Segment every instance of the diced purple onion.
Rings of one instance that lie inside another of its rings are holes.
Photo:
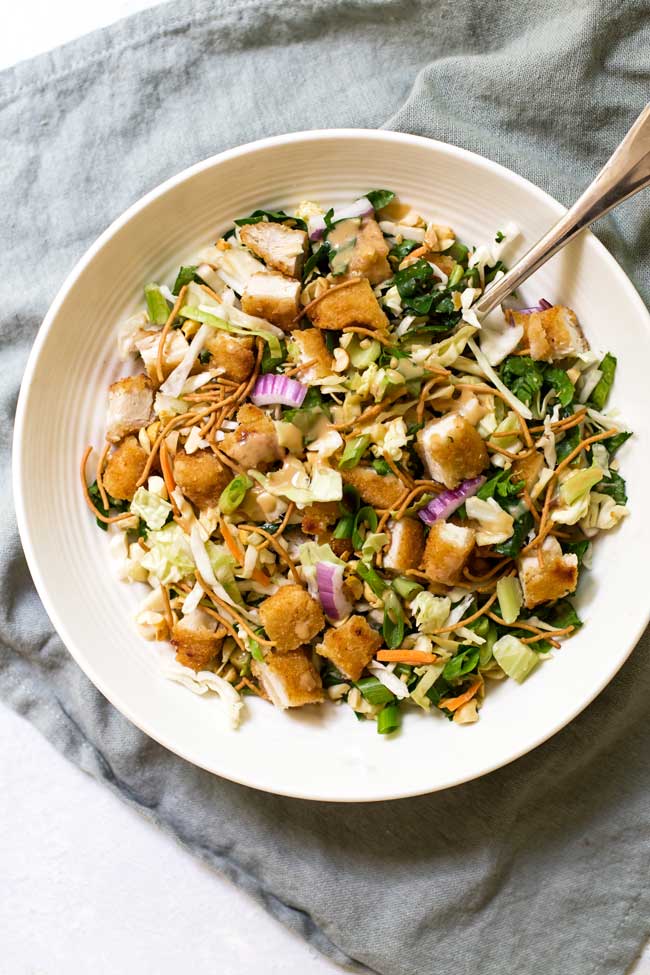
[[[333,621],[339,620],[351,612],[352,606],[343,592],[343,578],[344,566],[326,562],[318,562],[316,566],[316,578],[320,602],[327,617]]]
[[[519,313],[523,313],[528,314],[535,312],[539,312],[550,309],[552,307],[552,304],[542,297],[539,301],[538,305],[524,308],[516,309]]]
[[[365,196],[350,204],[334,210],[332,217],[332,222],[337,222],[341,220],[366,217],[374,215],[374,208],[371,203]]]
[[[280,405],[295,407],[301,407],[309,388],[298,381],[280,374],[264,374],[257,379],[250,396],[252,403],[257,406]]]
[[[310,241],[317,241],[321,240],[326,228],[326,224],[323,215],[312,215],[307,222],[308,232]]]
[[[464,481],[458,488],[444,491],[418,512],[418,516],[426,525],[431,526],[438,520],[445,519],[455,512],[468,498],[476,494],[486,480],[485,476],[481,476]]]

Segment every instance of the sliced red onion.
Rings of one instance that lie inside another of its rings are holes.
[[[326,228],[326,224],[323,215],[314,215],[309,218],[307,224],[309,237],[310,241],[316,241],[321,240]]]
[[[519,313],[523,313],[527,314],[535,312],[539,312],[550,309],[552,307],[552,304],[542,297],[539,301],[538,305],[524,308],[516,309]]]
[[[440,519],[445,519],[455,512],[468,498],[474,496],[487,479],[483,475],[464,481],[458,488],[444,491],[418,512],[419,518],[426,524],[430,526]]]
[[[337,621],[350,613],[352,609],[352,605],[346,597],[343,591],[343,578],[344,566],[326,562],[317,562],[316,567],[316,577],[319,598],[326,616],[333,621]]]
[[[250,398],[255,406],[280,405],[295,407],[301,406],[307,394],[308,387],[298,381],[279,374],[264,374],[259,377],[254,386]]]
[[[332,222],[337,222],[346,219],[360,218],[374,215],[374,208],[371,203],[365,196],[350,204],[334,210],[332,217]]]

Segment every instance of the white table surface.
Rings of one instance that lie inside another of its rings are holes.
[[[191,971],[193,975],[278,975],[297,971],[302,975],[342,975],[340,970],[271,918],[247,896],[198,861],[64,759],[29,724],[0,706],[0,741],[7,743],[0,751],[0,971],[5,975],[118,975],[169,975]],[[6,8],[0,39],[0,69],[32,56],[157,2],[150,0],[23,0]],[[650,975],[650,949],[646,951],[634,975]]]

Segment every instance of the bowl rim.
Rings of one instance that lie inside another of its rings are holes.
[[[643,612],[635,634],[624,652],[618,655],[604,677],[579,704],[524,746],[515,749],[509,757],[486,765],[480,772],[459,775],[437,785],[405,791],[387,792],[379,796],[348,796],[341,798],[283,789],[279,791],[230,774],[226,775],[196,760],[149,725],[149,721],[138,717],[116,691],[106,686],[103,679],[71,638],[67,625],[50,598],[48,584],[40,568],[36,542],[32,535],[23,498],[24,430],[33,376],[44,344],[64,302],[82,273],[109,240],[152,202],[198,174],[222,162],[269,149],[294,143],[361,139],[380,142],[425,146],[447,156],[462,158],[517,183],[528,192],[542,201],[560,217],[568,210],[550,194],[511,169],[477,152],[424,136],[382,129],[345,128],[307,130],[270,136],[221,151],[187,167],[154,187],[136,200],[99,235],[78,260],[65,278],[40,325],[29,354],[20,387],[13,430],[12,461],[12,487],[20,540],[34,585],[51,622],[71,656],[102,695],[124,716],[141,731],[174,754],[214,775],[259,791],[300,799],[329,802],[378,802],[409,798],[445,790],[481,777],[508,765],[542,745],[565,727],[593,702],[611,681],[635,649],[650,620],[650,601]],[[650,331],[650,313],[635,286],[618,262],[601,241],[588,228],[585,232],[617,275],[619,285],[636,305],[646,328]]]

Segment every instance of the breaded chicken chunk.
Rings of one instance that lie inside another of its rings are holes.
[[[316,328],[307,329],[294,331],[292,337],[299,351],[298,364],[304,364],[315,359],[314,364],[299,373],[299,379],[306,383],[332,375],[333,357],[326,345],[322,332]]]
[[[485,444],[476,429],[460,413],[451,413],[429,423],[417,434],[419,452],[431,478],[442,483],[448,488],[453,489],[463,481],[477,476],[488,466],[489,458]]]
[[[137,488],[137,483],[144,471],[148,458],[148,454],[142,447],[136,437],[131,435],[125,438],[115,449],[108,459],[103,475],[104,486],[109,495],[117,500],[132,500]]]
[[[252,660],[251,667],[253,675],[258,678],[263,688],[275,706],[283,709],[322,702],[324,698],[321,678],[313,664],[311,656],[306,649],[302,648],[283,654],[267,654],[263,662]]]
[[[424,549],[424,527],[420,519],[404,517],[400,521],[387,523],[390,534],[390,545],[384,557],[384,568],[400,571],[416,569],[420,566]]]
[[[324,627],[325,621],[320,603],[298,585],[288,585],[282,587],[275,593],[260,604],[259,611],[262,624],[268,636],[279,652],[291,651],[308,642]]]
[[[221,649],[226,630],[218,626],[217,621],[199,609],[180,619],[175,625],[172,632],[172,643],[176,651],[176,658],[178,662],[196,671],[203,670],[211,664]]]
[[[253,339],[246,336],[237,336],[231,335],[221,330],[215,330],[215,334],[206,341],[205,348],[211,355],[210,366],[220,369],[220,375],[237,383],[241,383],[248,379],[252,373],[255,361],[255,355],[253,349]]]
[[[376,220],[369,218],[364,220],[358,233],[348,267],[348,275],[364,276],[372,285],[377,285],[392,276],[392,270],[387,259],[389,248],[382,232]]]
[[[145,374],[140,374],[135,376],[123,378],[110,385],[108,392],[107,439],[115,444],[130,433],[136,432],[141,428],[148,425],[152,417],[153,399],[153,387],[151,382]]]
[[[339,290],[333,288],[323,296],[308,315],[316,327],[326,330],[340,330],[349,325],[355,325],[372,329],[385,330],[388,326],[388,319],[380,306],[368,280],[363,277]]]
[[[551,361],[589,350],[589,346],[574,312],[567,307],[559,305],[540,311],[524,313],[511,310],[505,314],[512,324],[524,326],[524,335],[522,341],[524,345],[530,347],[532,358],[536,360]]]
[[[530,454],[520,459],[514,460],[510,471],[512,484],[524,481],[526,490],[530,492],[534,486],[544,465],[544,457],[539,451],[535,451]]]
[[[242,310],[248,314],[262,318],[288,331],[297,326],[296,318],[299,312],[301,287],[300,281],[289,278],[278,272],[261,272],[254,275],[249,279],[241,299]]]
[[[578,582],[578,560],[576,554],[563,554],[560,544],[554,536],[547,536],[541,547],[541,562],[536,548],[518,559],[518,573],[524,597],[524,605],[530,609],[542,603],[564,597],[575,590]]]
[[[340,507],[338,502],[315,502],[304,509],[303,514],[301,528],[305,534],[319,536],[323,535],[331,525],[335,524],[340,519]]]
[[[176,453],[173,463],[173,473],[175,481],[183,494],[201,510],[217,506],[221,494],[233,477],[231,471],[222,464],[210,449],[203,449],[187,455],[182,449]]]
[[[422,563],[422,570],[432,581],[452,586],[461,579],[463,570],[475,545],[475,531],[471,528],[461,527],[440,519],[432,525],[427,538]]]
[[[280,460],[283,454],[278,439],[277,433],[272,419],[259,408],[251,404],[247,403],[239,408],[237,415],[238,427],[226,435],[221,443],[221,449],[236,462],[246,469],[263,469]]]
[[[243,225],[240,230],[240,238],[243,244],[270,267],[275,269],[290,277],[296,278],[300,276],[304,259],[308,244],[307,232],[290,228],[275,222],[261,221],[255,224]]]
[[[358,680],[363,671],[382,644],[382,635],[371,628],[363,616],[353,615],[339,627],[327,629],[322,643],[316,647],[317,653],[331,660],[340,672],[352,680]]]
[[[381,475],[371,467],[360,465],[354,468],[341,471],[343,483],[349,484],[358,490],[363,501],[377,508],[393,508],[404,494],[404,487],[401,481],[393,474]]]
[[[186,337],[180,329],[172,329],[168,333],[164,343],[162,365],[163,376],[167,377],[181,362],[189,347]],[[158,380],[157,373],[157,360],[160,337],[160,331],[143,331],[136,337],[135,345],[142,358],[147,372],[157,385]]]

